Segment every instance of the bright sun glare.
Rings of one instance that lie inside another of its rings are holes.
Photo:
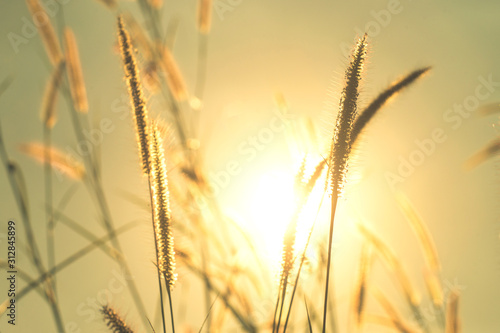
[[[273,171],[260,176],[251,190],[250,201],[250,207],[254,207],[251,218],[256,228],[260,239],[256,241],[261,243],[265,251],[266,256],[270,259],[271,263],[275,263],[280,261],[283,236],[292,214],[294,202],[293,175],[282,172]]]
[[[256,241],[263,250],[268,262],[273,269],[279,269],[279,264],[281,260],[281,254],[283,243],[283,238],[287,227],[291,220],[297,204],[294,189],[294,181],[295,175],[289,172],[278,171],[276,170],[260,175],[251,187],[249,199],[252,209],[250,218],[253,226],[255,227]],[[323,192],[323,187],[318,185],[311,194],[307,203],[302,209],[299,220],[296,237],[295,250],[301,250],[304,248],[310,228],[316,216]]]

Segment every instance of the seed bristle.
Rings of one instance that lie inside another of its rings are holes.
[[[64,31],[64,45],[68,71],[69,85],[75,109],[80,112],[84,113],[88,111],[88,104],[86,88],[83,77],[83,73],[81,65],[77,43],[73,31],[67,26]]]

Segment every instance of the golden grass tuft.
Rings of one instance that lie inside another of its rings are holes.
[[[114,309],[107,305],[104,305],[100,310],[104,316],[104,320],[111,331],[115,333],[132,333],[134,332],[125,322],[120,315],[116,313]]]
[[[154,121],[151,126],[150,142],[151,166],[150,182],[151,186],[153,203],[153,221],[156,239],[157,257],[157,262],[159,271],[165,278],[168,286],[172,288],[176,281],[175,266],[175,256],[170,207],[167,174],[167,169],[165,161],[164,152],[159,130],[157,125]]]
[[[51,23],[50,19],[48,15],[42,6],[39,0],[26,0],[27,5],[33,20],[37,28],[50,60],[55,67],[63,58],[60,46],[54,28]]]
[[[382,292],[377,289],[373,289],[373,293],[375,297],[386,313],[389,317],[394,327],[403,333],[416,333],[417,331],[408,324],[394,306],[385,296]]]
[[[397,199],[402,211],[410,224],[414,232],[418,239],[425,257],[428,267],[434,272],[438,272],[441,270],[441,266],[435,245],[432,236],[424,222],[408,199],[401,193],[397,194]]]
[[[198,3],[197,18],[198,28],[201,34],[207,34],[210,32],[212,19],[212,0],[199,0]]]
[[[142,86],[139,79],[139,72],[133,52],[133,47],[128,33],[124,26],[124,25],[121,15],[118,19],[118,34],[121,53],[125,71],[125,76],[127,83],[132,106],[133,106],[133,116],[137,135],[137,139],[141,161],[142,169],[144,174],[148,175],[150,170],[149,137],[149,127],[148,112],[146,106],[145,99],[143,95]]]
[[[168,47],[163,47],[162,58],[162,66],[164,71],[166,75],[167,83],[172,94],[175,100],[179,102],[184,100],[188,97],[186,85],[183,77],[178,65],[176,61]]]
[[[405,295],[405,296],[412,307],[416,307],[419,302],[419,297],[415,289],[411,283],[409,278],[400,261],[392,250],[378,237],[374,233],[364,226],[359,223],[357,226],[362,235],[370,242],[382,257],[390,270],[393,271],[401,286]]]
[[[85,175],[85,170],[82,164],[74,159],[70,156],[53,147],[48,147],[41,143],[35,142],[30,142],[32,143],[21,144],[19,148],[25,154],[41,163],[45,162],[46,155],[48,154],[50,160],[50,164],[53,169],[58,171],[73,179],[81,180]]]
[[[358,277],[356,286],[355,291],[353,295],[353,306],[352,310],[356,326],[359,329],[363,323],[363,320],[367,286],[368,275],[371,267],[372,261],[372,251],[371,244],[364,244],[361,254],[359,268]]]
[[[58,91],[62,81],[65,65],[65,63],[62,59],[54,69],[45,90],[42,106],[41,113],[41,119],[46,128],[51,128],[55,125],[57,118],[56,112],[58,96]]]
[[[160,9],[163,5],[163,0],[149,0],[149,2],[150,6],[156,9]]]
[[[418,79],[430,71],[431,67],[426,67],[424,68],[418,69],[410,73],[401,79],[394,82],[381,93],[361,112],[354,123],[351,135],[351,144],[354,145],[362,132],[367,125],[373,118],[377,112],[380,109],[400,92],[414,83]]]
[[[472,170],[486,161],[492,158],[497,155],[500,151],[500,140],[496,139],[488,144],[487,146],[483,148],[468,159],[464,165],[464,168],[468,171]]]
[[[68,26],[64,30],[64,44],[69,80],[69,85],[75,109],[80,112],[88,112],[88,105],[87,94],[83,77],[83,73],[80,60],[76,39],[72,30]]]

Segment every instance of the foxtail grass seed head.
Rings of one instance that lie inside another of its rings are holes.
[[[55,125],[57,118],[56,110],[57,108],[58,95],[58,91],[62,81],[65,64],[62,59],[54,69],[46,88],[44,95],[42,106],[41,115],[41,119],[44,124],[46,128],[51,128]]]
[[[359,115],[356,119],[353,126],[351,136],[351,145],[354,145],[362,131],[373,118],[377,112],[379,110],[394,97],[405,88],[409,87],[413,83],[431,70],[431,67],[426,67],[413,71],[401,79],[394,82],[375,98]]]
[[[297,215],[292,217],[292,219],[286,229],[283,242],[282,257],[280,276],[279,282],[280,288],[287,282],[289,278],[293,268],[294,258],[295,243],[297,228]]]
[[[498,155],[500,151],[500,140],[496,139],[488,144],[487,146],[483,148],[468,159],[464,165],[465,170],[469,171],[475,168],[483,163],[488,160]]]
[[[59,42],[56,35],[55,31],[48,15],[42,6],[39,0],[26,0],[27,5],[33,20],[37,28],[44,45],[49,58],[52,64],[56,66],[63,58]]]
[[[348,163],[348,159],[351,151],[351,142],[350,138],[353,125],[357,110],[357,101],[359,93],[359,87],[362,76],[363,69],[367,51],[367,34],[359,39],[351,57],[351,62],[345,73],[346,82],[340,98],[340,110],[338,114],[332,142],[332,150],[330,153],[331,160],[329,169],[332,189],[336,192],[342,190]]]
[[[163,5],[163,0],[149,0],[149,2],[151,6],[152,7],[156,9],[160,9]]]
[[[417,331],[410,326],[403,318],[394,306],[380,290],[374,288],[373,293],[377,300],[391,320],[394,327],[398,329],[401,333],[416,333]]]
[[[188,97],[186,85],[183,77],[178,65],[170,50],[166,47],[163,48],[162,61],[163,69],[166,74],[167,83],[172,94],[175,100],[179,102],[184,100]]]
[[[441,270],[441,266],[435,245],[430,232],[420,216],[407,198],[402,194],[402,193],[398,193],[397,198],[398,202],[402,210],[410,224],[419,241],[425,257],[428,266],[432,271],[437,272]]]
[[[157,125],[154,121],[151,126],[150,148],[151,160],[151,173],[150,177],[153,202],[154,220],[155,235],[156,235],[157,258],[158,268],[161,274],[165,276],[167,284],[171,289],[174,285],[176,280],[175,267],[175,256],[170,207],[169,204],[169,196],[167,174],[164,152],[159,130]]]
[[[45,163],[45,158],[48,152],[50,159],[50,164],[52,168],[73,179],[80,180],[85,176],[85,170],[82,163],[77,161],[70,156],[65,154],[56,148],[54,147],[48,147],[41,143],[35,142],[30,143],[22,144],[19,148],[21,152],[41,163]]]
[[[372,252],[371,244],[365,244],[362,249],[360,260],[359,269],[358,279],[355,291],[353,297],[353,312],[356,326],[360,328],[363,322],[363,318],[366,295],[367,287],[367,283],[369,271],[371,266]]]
[[[107,305],[104,305],[100,310],[104,317],[104,321],[106,322],[107,326],[111,332],[116,333],[133,333],[133,331],[125,322],[120,315],[116,313],[114,309]]]
[[[297,173],[295,177],[294,188],[296,196],[298,197],[302,196],[304,189],[304,177],[306,165],[307,158],[307,154],[302,160],[301,164]]]
[[[125,76],[127,83],[132,106],[133,106],[133,116],[137,135],[137,139],[141,161],[142,169],[144,174],[149,174],[150,166],[149,141],[149,125],[148,114],[141,84],[139,78],[139,72],[133,52],[133,48],[131,42],[130,37],[124,26],[124,25],[121,15],[118,19],[118,34],[121,53],[125,71]]]
[[[64,45],[67,64],[70,89],[75,109],[80,112],[88,112],[88,104],[86,88],[83,77],[83,73],[80,60],[77,43],[73,32],[70,28],[66,27],[64,31]]]
[[[417,306],[419,302],[419,297],[400,261],[390,247],[385,243],[369,229],[361,224],[357,224],[358,228],[361,233],[375,248],[384,260],[384,262],[387,266],[395,275],[404,293],[407,300],[412,307]]]
[[[211,28],[212,14],[212,0],[198,0],[198,9],[197,13],[198,25],[199,32],[203,34],[207,34],[209,33]]]
[[[306,183],[304,187],[304,192],[307,197],[313,190],[318,180],[321,176],[326,165],[326,162],[323,158],[316,166],[314,171],[307,182]]]

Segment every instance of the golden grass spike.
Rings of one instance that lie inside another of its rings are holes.
[[[307,157],[307,155],[305,155],[302,160],[301,164],[297,173],[295,177],[294,185],[294,189],[297,196],[300,197],[303,195],[304,186],[304,182],[303,181],[305,172]]]
[[[137,137],[142,168],[144,174],[148,175],[150,170],[149,137],[149,126],[148,113],[139,77],[139,73],[135,58],[133,53],[133,49],[129,35],[124,26],[121,15],[118,19],[118,35],[121,52],[124,65],[125,73],[132,106],[133,106],[133,114]]]
[[[475,168],[486,161],[498,155],[500,151],[500,140],[496,139],[480,150],[468,159],[464,165],[464,168],[469,171]]]
[[[440,307],[443,305],[444,299],[442,287],[441,283],[436,273],[427,269],[425,270],[424,271],[424,277],[429,294],[435,306]]]
[[[427,227],[408,199],[400,192],[397,196],[398,202],[404,214],[411,226],[419,241],[427,263],[430,269],[435,272],[440,272],[441,267],[436,248],[432,236]]]
[[[401,79],[394,82],[375,98],[360,114],[355,121],[353,127],[351,135],[351,144],[354,145],[360,134],[367,125],[373,118],[377,112],[379,110],[392,98],[405,88],[408,87],[425,74],[430,71],[431,67],[426,67],[413,71]]]
[[[279,282],[280,288],[287,282],[293,268],[294,259],[294,255],[296,235],[297,230],[298,214],[294,214],[291,221],[288,225],[284,235],[282,253],[282,258],[280,276]]]
[[[64,30],[64,45],[67,64],[70,89],[75,109],[80,112],[88,112],[88,104],[86,88],[83,77],[83,73],[80,60],[77,43],[73,32],[68,26]]]
[[[163,0],[149,0],[149,2],[151,6],[152,7],[156,9],[160,9],[163,5]]]
[[[85,174],[85,170],[82,164],[74,159],[70,156],[53,147],[46,147],[44,144],[36,142],[32,142],[30,143],[22,144],[19,148],[22,152],[41,163],[44,163],[47,149],[50,156],[51,167],[71,178],[79,180],[83,178]]]
[[[460,295],[457,290],[452,290],[449,295],[447,300],[446,319],[446,326],[445,333],[457,333],[461,332],[461,326],[459,314],[459,301]]]
[[[116,313],[114,309],[107,305],[104,305],[100,311],[104,316],[104,320],[108,326],[109,330],[115,333],[133,333],[133,331],[125,322],[120,315]]]
[[[373,293],[377,300],[391,320],[395,328],[396,328],[402,333],[416,333],[417,331],[411,327],[408,323],[405,322],[403,318],[399,313],[394,306],[385,296],[380,290],[374,288]]]
[[[321,175],[326,164],[326,162],[323,158],[316,166],[314,171],[307,182],[304,187],[304,192],[306,197],[309,196],[313,189],[317,181]]]
[[[58,96],[58,92],[60,85],[62,81],[65,64],[63,60],[61,60],[54,70],[47,85],[44,95],[42,106],[41,115],[41,119],[44,124],[46,128],[51,128],[55,125],[57,118],[56,111]]]
[[[371,265],[372,257],[371,248],[371,244],[367,244],[365,243],[363,247],[360,259],[359,270],[358,278],[356,288],[353,295],[353,314],[355,319],[355,323],[358,329],[360,328],[363,323],[363,319],[364,315],[363,311],[364,309],[366,296],[367,286],[367,279]]]
[[[358,222],[357,226],[361,234],[371,243],[372,243],[377,250],[382,256],[389,266],[393,268],[396,266],[398,261],[396,256],[392,250],[378,237],[370,230],[365,226],[359,223]]]
[[[497,102],[493,103],[489,103],[481,106],[475,112],[482,116],[488,116],[496,114],[500,112],[500,104]]]
[[[157,125],[154,121],[151,125],[150,149],[151,159],[151,176],[150,174],[153,203],[154,220],[153,220],[155,231],[157,247],[158,262],[158,268],[161,274],[165,276],[167,284],[171,289],[176,281],[175,266],[175,259],[174,244],[172,232],[171,217],[167,176],[167,170],[165,161],[164,152],[159,130]]]
[[[367,36],[365,33],[364,37],[359,39],[351,57],[351,62],[345,73],[346,81],[345,86],[342,92],[340,102],[340,110],[338,114],[332,142],[332,150],[330,153],[331,158],[329,171],[330,173],[331,185],[335,192],[341,190],[345,179],[345,175],[347,170],[348,160],[351,150],[351,133],[357,110],[357,100],[359,93],[359,86],[367,51]]]
[[[176,101],[184,101],[187,97],[187,90],[185,82],[177,63],[169,49],[166,47],[163,48],[162,61],[163,69],[166,73],[167,83],[172,94]]]
[[[37,28],[44,45],[49,58],[51,62],[54,66],[58,64],[63,58],[59,42],[56,35],[55,31],[48,15],[38,0],[26,0],[27,5],[33,20]]]
[[[361,224],[357,224],[358,228],[363,236],[370,242],[381,255],[387,265],[395,274],[412,309],[416,309],[419,302],[419,298],[409,278],[400,261],[391,249],[379,238],[371,231],[367,228]]]
[[[275,101],[278,108],[282,115],[286,115],[288,112],[288,104],[282,92],[276,92],[274,96]]]
[[[199,0],[198,3],[197,20],[199,32],[203,34],[207,34],[209,33],[211,28],[212,14],[212,0]]]

